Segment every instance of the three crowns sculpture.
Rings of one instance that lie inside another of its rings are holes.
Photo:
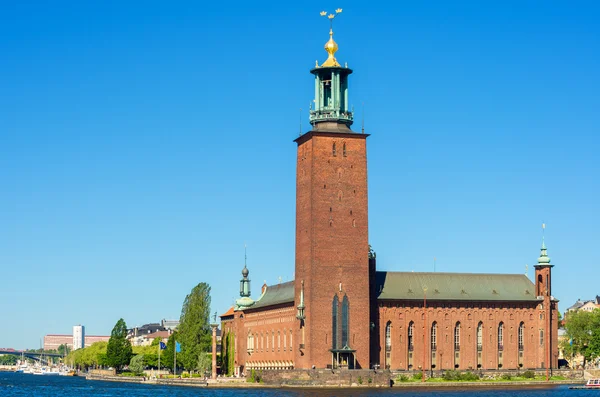
[[[317,61],[316,67],[339,67],[341,66],[337,61],[334,56],[335,53],[338,49],[338,45],[333,39],[333,30],[332,28],[335,17],[342,13],[342,8],[335,9],[335,13],[329,13],[329,14],[325,11],[321,11],[320,15],[328,18],[330,22],[330,30],[329,34],[330,36],[329,40],[324,47],[328,54],[328,58],[323,64],[319,66]]]

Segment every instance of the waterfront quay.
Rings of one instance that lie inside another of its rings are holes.
[[[168,386],[160,384],[89,381],[82,377],[70,377],[36,376],[18,373],[2,372],[0,376],[0,393],[3,397],[30,396],[61,396],[65,397],[86,396],[102,396],[107,397],[128,395],[133,396],[157,397],[167,395],[176,397],[193,395],[229,397],[243,395],[248,397],[261,396],[315,396],[319,397],[342,396],[423,396],[442,395],[446,397],[466,397],[479,396],[483,393],[490,397],[518,396],[523,397],[574,397],[590,395],[588,390],[569,390],[567,385],[548,384],[544,385],[515,385],[511,387],[480,385],[459,385],[453,388],[443,388],[435,387],[418,389],[418,387],[398,388],[363,387],[333,389],[329,388],[287,388],[256,386],[243,391],[236,387],[211,387],[198,389],[176,386]]]

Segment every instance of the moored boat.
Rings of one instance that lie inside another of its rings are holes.
[[[598,379],[589,379],[585,386],[585,388],[599,389],[600,391],[600,378],[596,378]]]

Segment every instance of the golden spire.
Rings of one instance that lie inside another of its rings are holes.
[[[326,16],[330,21],[330,31],[329,33],[330,37],[324,47],[328,54],[328,59],[320,67],[342,67],[337,61],[334,55],[337,51],[338,47],[337,43],[333,39],[333,32],[332,28],[333,20],[336,16],[342,12],[341,8],[335,9],[335,14],[332,13],[328,15],[326,11],[323,11],[319,14],[322,16]]]

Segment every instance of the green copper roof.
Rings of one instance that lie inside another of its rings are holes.
[[[423,287],[427,288],[427,300],[464,300],[487,301],[532,301],[536,300],[534,284],[523,274],[482,274],[460,273],[431,273],[409,272],[376,272],[376,291],[380,300],[422,300],[424,296]]]
[[[544,239],[543,239],[540,256],[538,259],[538,264],[543,265],[551,264],[550,263],[551,261],[547,254],[547,248],[546,248]]]
[[[249,309],[261,308],[286,303],[294,303],[294,281],[289,281],[289,282],[278,284],[271,286],[267,286],[265,291],[252,307]]]

